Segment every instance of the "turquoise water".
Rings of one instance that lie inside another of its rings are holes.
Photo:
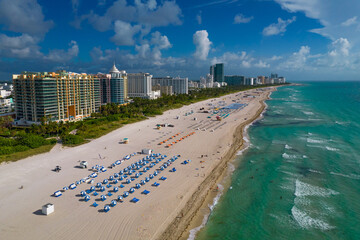
[[[282,87],[272,94],[271,100],[267,101],[268,108],[263,118],[249,128],[250,146],[239,158],[239,165],[232,176],[231,188],[223,195],[210,216],[207,224],[198,234],[196,239],[299,239],[360,239],[360,82],[316,82],[298,86]]]

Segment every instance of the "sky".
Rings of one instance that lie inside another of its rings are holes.
[[[163,0],[8,0],[0,0],[0,80],[12,80],[12,74],[17,74],[23,71],[54,71],[62,69],[72,72],[85,73],[108,72],[115,60],[118,69],[125,70],[129,73],[148,72],[154,76],[174,76],[187,77],[191,80],[197,80],[208,73],[210,64],[224,63],[225,75],[242,75],[254,77],[261,75],[268,76],[272,73],[277,73],[291,81],[310,80],[360,80],[360,0],[354,0]]]

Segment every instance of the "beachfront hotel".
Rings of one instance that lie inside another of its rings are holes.
[[[101,104],[113,103],[120,104],[124,104],[127,98],[128,84],[127,75],[126,71],[120,71],[116,68],[115,64],[115,62],[113,66],[110,70],[108,74],[96,74],[95,77],[96,78],[100,80],[100,92]]]
[[[175,78],[171,77],[167,76],[169,77],[164,77],[152,78],[152,86],[161,86],[159,87],[166,86],[171,86],[174,94],[188,94],[188,78],[183,78],[177,77]],[[160,93],[163,94],[163,93],[164,92]]]
[[[81,74],[62,71],[53,72],[24,72],[20,74],[13,74],[13,80],[16,117],[18,124],[23,124],[40,123],[42,118],[54,121],[64,121],[79,120],[91,116],[91,114],[99,110],[100,103],[99,80],[92,75],[83,73]]]
[[[148,73],[129,73],[128,76],[128,94],[129,98],[134,98],[138,97],[140,98],[151,99],[155,98],[154,94],[152,94],[152,83],[151,85],[152,80],[152,76]]]

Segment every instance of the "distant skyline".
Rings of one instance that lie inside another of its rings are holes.
[[[223,62],[225,75],[242,75],[249,76],[268,75],[275,72],[291,81],[306,80],[360,80],[360,0],[337,1],[313,0],[185,0],[178,1],[158,0],[50,0],[0,0],[0,80],[11,80],[12,75],[24,71],[53,71],[64,69],[68,71],[89,73],[108,72],[115,60],[117,67],[130,73],[139,72],[148,72],[155,76],[179,76],[197,80],[208,73],[211,64]]]

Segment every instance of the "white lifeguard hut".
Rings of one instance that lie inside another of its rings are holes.
[[[54,212],[54,204],[50,203],[48,203],[42,206],[42,212],[44,215],[48,215]]]
[[[142,154],[150,155],[152,152],[152,150],[150,149],[142,149]]]

